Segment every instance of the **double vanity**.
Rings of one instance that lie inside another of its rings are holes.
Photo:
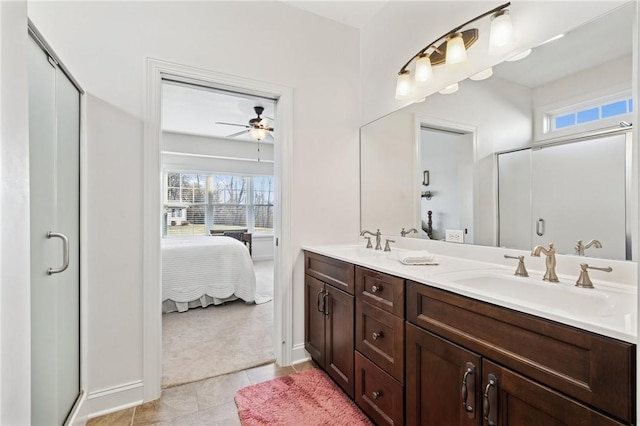
[[[390,252],[365,248],[367,244],[305,247],[305,348],[313,358],[377,425],[630,425],[636,422],[636,291],[633,285],[605,281],[621,276],[594,271],[590,274],[595,288],[579,288],[574,285],[581,271],[577,256],[560,257],[558,265],[574,262],[575,277],[559,271],[560,283],[543,282],[544,259],[526,258],[529,277],[514,276],[518,262],[503,258],[514,250],[471,247],[432,242],[428,249],[435,254],[437,265],[405,265],[398,259],[420,246],[403,237]],[[620,269],[614,260],[614,273]]]

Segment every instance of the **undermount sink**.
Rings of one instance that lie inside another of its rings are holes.
[[[468,291],[489,294],[498,299],[517,302],[543,311],[582,317],[607,317],[616,313],[623,313],[632,312],[633,307],[624,294],[600,291],[596,289],[588,289],[578,288],[566,282],[556,283],[545,282],[538,278],[513,276],[504,271],[466,271],[461,273],[443,274],[440,278],[456,285],[465,287]]]

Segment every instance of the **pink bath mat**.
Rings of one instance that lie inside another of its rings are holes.
[[[371,422],[325,373],[318,369],[311,369],[243,388],[236,393],[235,400],[242,426],[274,425],[337,426],[345,425],[354,426],[364,425],[371,426]]]

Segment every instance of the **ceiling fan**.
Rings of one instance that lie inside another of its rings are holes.
[[[250,119],[247,125],[223,122],[215,122],[219,124],[245,127],[245,130],[226,136],[229,138],[239,136],[248,132],[255,140],[260,141],[266,138],[273,140],[274,139],[271,133],[275,128],[269,126],[269,119],[266,117],[261,117],[261,115],[264,111],[264,107],[260,106],[254,106],[253,108],[258,117]]]

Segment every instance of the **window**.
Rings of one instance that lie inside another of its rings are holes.
[[[547,113],[547,132],[552,132],[603,120],[613,118],[632,113],[633,111],[633,103],[628,93],[623,95],[617,95],[596,99],[590,102],[583,103]]]
[[[273,235],[274,197],[273,177],[269,176],[243,176],[171,172],[166,174],[165,206],[164,211],[166,217],[163,235],[208,235],[211,230],[220,231],[239,229],[246,229],[254,234]]]

